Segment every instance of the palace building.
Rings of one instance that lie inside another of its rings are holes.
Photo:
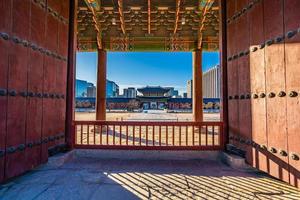
[[[168,94],[170,90],[169,88],[165,88],[158,86],[156,87],[148,86],[146,87],[137,89],[139,93],[143,94],[137,97],[140,101],[143,107],[143,109],[162,109],[166,108],[167,101],[172,97]]]

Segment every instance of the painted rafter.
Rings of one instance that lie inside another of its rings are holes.
[[[98,21],[98,16],[97,12],[101,11],[100,10],[100,2],[97,0],[85,0],[86,3],[91,12],[92,12],[93,16],[93,20],[95,28],[97,32],[97,44],[99,49],[102,49],[102,43],[101,30],[101,26],[99,22]]]
[[[148,0],[148,34],[152,33],[151,32],[151,0]]]
[[[124,14],[123,9],[123,0],[118,0],[118,11],[120,16],[121,28],[123,34],[124,34],[126,33],[125,28]]]
[[[214,1],[215,0],[206,0],[205,7],[204,5],[202,13],[201,17],[202,15],[202,20],[200,20],[198,34],[198,46],[197,44],[198,49],[201,49],[202,48],[203,36],[202,31],[203,33],[204,28],[204,24],[206,20],[207,16],[207,14],[212,6],[212,5]]]
[[[180,10],[181,0],[176,0],[176,5],[175,20],[175,25],[173,33],[175,34],[177,32],[178,26],[179,16]]]

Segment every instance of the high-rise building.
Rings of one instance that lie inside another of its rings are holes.
[[[88,96],[87,92],[88,93],[87,89],[89,88],[87,87],[95,87],[93,83],[88,82],[84,80],[82,80],[76,79],[76,89],[75,96],[78,97],[86,97]]]
[[[178,90],[174,90],[173,93],[173,95],[171,96],[178,97],[179,95],[179,91]]]
[[[217,65],[211,68],[207,71],[203,73],[203,97],[206,98],[220,98],[220,92],[221,94],[220,87],[221,86],[220,79],[221,79],[220,72],[220,67],[221,66]]]
[[[126,98],[136,98],[137,91],[136,90],[134,87],[131,87],[123,89],[123,96]]]
[[[118,97],[119,95],[119,86],[113,81],[107,80],[106,83],[106,97],[109,98],[114,97]]]
[[[192,98],[193,96],[193,80],[188,80],[187,83],[187,98]]]
[[[96,88],[93,84],[92,86],[88,86],[87,89],[87,97],[96,97]]]
[[[185,93],[187,92],[183,93],[183,98],[187,98],[187,93]]]

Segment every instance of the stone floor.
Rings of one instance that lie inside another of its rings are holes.
[[[250,170],[244,171],[233,169],[217,161],[201,160],[148,160],[104,159],[86,158],[82,157],[73,159],[61,165],[54,165],[48,164],[15,179],[4,185],[0,185],[0,200],[29,200],[33,199],[40,200],[50,200],[93,199],[97,200],[106,199],[110,200],[117,199],[123,200],[132,199],[240,199],[244,199],[248,200],[253,199],[279,199],[300,200],[300,192],[296,189],[288,185],[258,172]]]

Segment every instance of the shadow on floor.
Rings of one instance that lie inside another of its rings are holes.
[[[161,160],[135,160],[105,159],[77,158],[59,167],[50,167],[45,165],[10,182],[4,185],[0,186],[0,200],[37,199],[93,199],[97,200],[102,199],[123,199],[121,200],[132,199],[236,199],[287,199],[296,200],[300,199],[300,193],[297,189],[277,180],[271,178],[264,174],[252,170],[244,171],[236,170],[216,161],[198,160],[173,161]]]

